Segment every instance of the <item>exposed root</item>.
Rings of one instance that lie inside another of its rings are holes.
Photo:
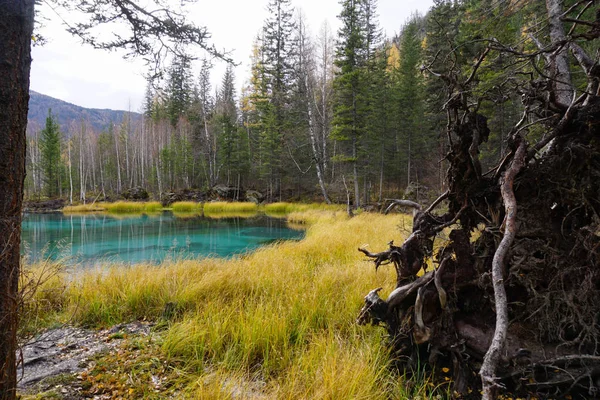
[[[496,372],[506,340],[508,325],[508,308],[506,291],[504,285],[504,266],[507,253],[515,238],[517,229],[516,222],[517,204],[513,189],[514,178],[522,168],[524,163],[526,148],[525,142],[521,141],[517,150],[511,166],[507,171],[501,184],[501,191],[505,206],[505,233],[494,255],[492,263],[492,277],[495,301],[496,319],[495,333],[491,344],[485,355],[480,372],[483,389],[483,399],[490,400],[496,397]]]
[[[578,108],[564,125],[564,131],[556,132],[552,150],[526,163],[527,149],[524,141],[512,141],[506,157],[489,177],[478,174],[472,162],[474,129],[481,129],[479,139],[486,136],[484,121],[474,114],[464,118],[465,127],[458,127],[449,158],[448,192],[440,197],[448,202],[448,213],[436,216],[431,212],[442,200],[413,215],[413,232],[400,246],[390,242],[386,251],[376,252],[360,249],[376,266],[394,264],[397,274],[396,287],[385,301],[378,296],[379,288],[368,293],[357,323],[383,325],[388,331],[398,366],[410,370],[418,359],[434,372],[441,367],[452,367],[453,390],[466,395],[469,390],[478,394],[482,384],[489,399],[497,388],[519,396],[563,397],[567,394],[582,397],[596,396],[600,382],[600,201],[600,99],[585,108]],[[433,241],[444,228],[449,228],[448,243],[434,253]],[[433,271],[426,272],[426,259],[432,259],[440,265]],[[500,184],[497,177],[503,174],[504,178]],[[505,298],[499,293],[505,288]]]

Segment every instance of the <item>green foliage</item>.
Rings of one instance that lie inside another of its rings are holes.
[[[168,73],[167,88],[167,114],[172,126],[176,126],[180,118],[189,108],[191,100],[191,62],[190,57],[184,55],[180,55],[174,58]]]
[[[61,158],[61,144],[62,136],[58,125],[49,108],[45,127],[41,132],[40,144],[41,152],[41,168],[44,175],[44,181],[47,194],[50,198],[59,195],[61,180],[61,175],[64,171],[64,167]]]

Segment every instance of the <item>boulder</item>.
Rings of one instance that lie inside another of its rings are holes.
[[[233,200],[236,198],[236,194],[238,190],[237,187],[218,184],[219,185],[215,185],[212,189],[212,193],[213,197],[216,197],[223,200]]]
[[[202,202],[206,200],[206,193],[200,190],[194,189],[185,189],[175,192],[169,192],[163,193],[161,200],[163,206],[168,206],[176,202],[183,201],[187,201]]]
[[[149,199],[149,195],[145,188],[138,186],[136,187],[130,188],[126,190],[122,193],[123,198],[127,200],[135,200],[133,201],[147,200]]]
[[[66,203],[64,199],[51,199],[53,200],[39,201],[29,201],[25,202],[23,209],[24,212],[28,212],[43,213],[48,212],[59,211],[63,209]]]
[[[247,190],[245,194],[245,200],[251,202],[258,204],[262,202],[264,200],[265,196],[261,193],[255,190]]]

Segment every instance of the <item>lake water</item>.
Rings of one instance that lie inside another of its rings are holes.
[[[101,261],[124,262],[129,263],[150,262],[157,263],[167,259],[213,256],[226,257],[246,252],[277,240],[302,239],[304,232],[287,228],[285,220],[261,216],[250,218],[231,218],[213,219],[198,216],[179,218],[167,211],[154,216],[142,215],[124,217],[99,214],[79,215],[47,214],[26,214],[23,219],[21,253],[33,261],[44,259],[65,259],[70,263],[80,262],[94,264]]]

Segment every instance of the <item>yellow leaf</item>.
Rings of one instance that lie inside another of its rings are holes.
[[[445,367],[443,367],[442,370],[444,373],[448,373],[450,370],[449,368]]]

